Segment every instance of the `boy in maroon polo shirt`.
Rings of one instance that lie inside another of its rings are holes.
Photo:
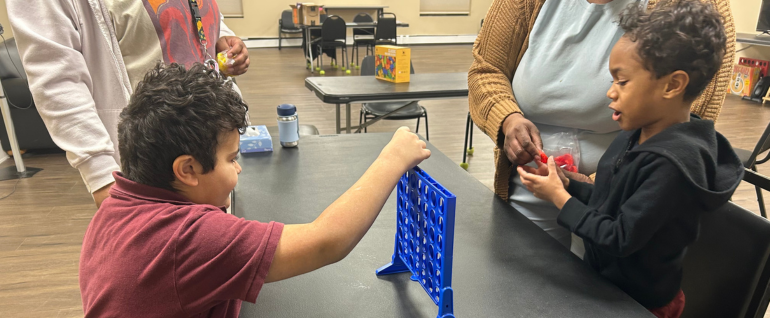
[[[91,222],[84,238],[80,261],[80,284],[85,317],[238,317],[242,299],[254,303],[264,282],[276,281],[309,272],[342,259],[352,250],[373,223],[401,175],[431,155],[425,143],[403,126],[371,166],[355,184],[311,223],[290,225],[249,221],[225,213],[230,193],[235,186],[241,169],[236,160],[239,148],[239,132],[247,126],[245,118],[248,107],[229,84],[199,63],[187,70],[182,66],[173,64],[152,69],[138,85],[128,106],[123,110],[118,128],[122,173],[114,172],[116,183]]]

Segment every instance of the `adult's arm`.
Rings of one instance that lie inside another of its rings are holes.
[[[479,127],[502,149],[505,137],[502,133],[502,126],[505,119],[513,113],[522,113],[513,95],[511,83],[515,70],[527,46],[530,27],[537,15],[535,11],[543,0],[495,0],[488,11],[481,30],[474,44],[472,52],[474,60],[468,74],[469,98],[469,104],[470,112],[475,124]]]
[[[81,33],[78,29],[82,24],[72,1],[62,0],[7,0],[8,16],[14,31],[19,51],[36,107],[55,143],[66,152],[69,163],[79,170],[90,192],[94,192],[113,182],[112,172],[120,169],[114,157],[114,146],[104,125],[97,113],[95,103],[91,93],[94,88],[84,57],[81,52]]]
[[[719,115],[727,93],[727,89],[732,71],[733,67],[735,52],[735,43],[736,35],[734,23],[729,0],[703,0],[706,2],[710,2],[722,17],[722,21],[724,25],[727,40],[726,50],[721,67],[701,95],[694,102],[691,107],[691,112],[700,116],[701,118],[716,121]]]

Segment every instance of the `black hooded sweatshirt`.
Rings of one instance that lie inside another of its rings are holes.
[[[594,185],[571,180],[567,190],[573,197],[563,206],[557,221],[583,239],[586,251],[584,258],[595,270],[618,286],[645,307],[652,309],[664,306],[674,299],[681,287],[683,261],[687,246],[695,241],[698,235],[700,215],[716,209],[728,201],[742,179],[744,167],[725,137],[715,131],[713,122],[692,115],[689,122],[673,125],[638,145],[641,130],[621,132],[599,161]]]

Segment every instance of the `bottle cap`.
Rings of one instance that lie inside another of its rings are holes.
[[[295,114],[296,114],[296,106],[292,104],[282,104],[277,107],[277,112],[279,116],[291,116]]]

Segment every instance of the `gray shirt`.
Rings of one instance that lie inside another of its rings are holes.
[[[568,131],[576,131],[580,144],[580,172],[586,174],[594,173],[599,159],[619,131],[619,125],[611,119],[612,112],[608,107],[610,100],[605,94],[613,82],[608,67],[610,51],[619,38],[623,35],[623,30],[616,23],[620,14],[627,5],[639,0],[615,0],[607,4],[592,4],[584,0],[546,0],[538,16],[529,37],[529,45],[514,75],[512,82],[513,93],[524,115],[539,128],[543,137],[551,134]]]

